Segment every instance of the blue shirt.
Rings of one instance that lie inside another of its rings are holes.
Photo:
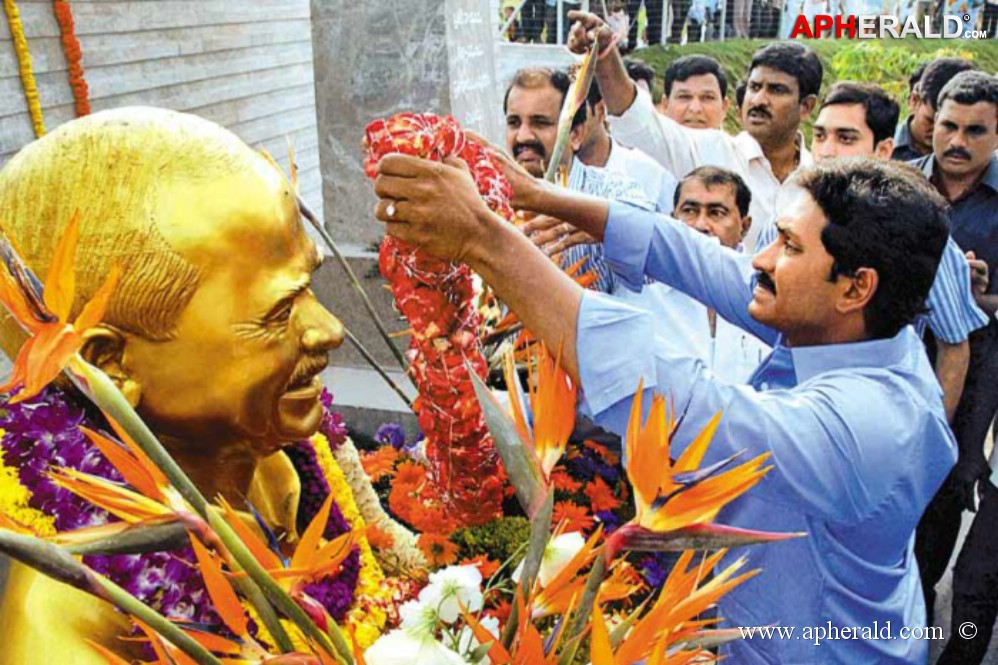
[[[966,341],[972,332],[987,325],[988,317],[977,305],[972,293],[969,264],[961,247],[951,236],[943,252],[932,287],[926,300],[927,312],[918,316],[914,323],[917,334],[921,336],[927,326],[931,329],[936,338],[950,344],[957,344]],[[775,224],[770,224],[760,235],[760,251],[776,239],[777,233]]]
[[[904,121],[898,125],[894,138],[894,148],[892,154],[892,160],[899,161],[910,161],[916,159],[922,156],[913,148],[910,126],[913,116],[909,116]]]
[[[637,182],[625,175],[602,168],[584,165],[579,159],[573,158],[568,184],[568,189],[604,199],[624,201],[648,209],[654,209],[654,204],[650,202]],[[575,246],[563,251],[562,266],[566,268],[585,258],[589,259],[583,266],[579,274],[595,272],[598,277],[590,288],[605,293],[613,293],[615,286],[613,276],[604,259],[603,247],[601,243]]]
[[[745,449],[747,458],[770,451],[773,470],[754,488],[723,510],[717,521],[734,526],[780,532],[807,532],[804,538],[732,551],[726,562],[743,555],[763,572],[722,598],[719,611],[729,626],[794,626],[797,638],[735,641],[725,648],[739,665],[770,663],[905,664],[926,662],[928,641],[911,639],[825,641],[818,646],[801,636],[807,627],[884,627],[889,620],[896,639],[902,627],[924,627],[925,611],[913,548],[913,533],[923,511],[955,461],[955,444],[943,411],[942,394],[917,334],[908,325],[892,339],[789,349],[775,331],[754,321],[747,313],[752,275],[751,259],[718,245],[675,220],[620,204],[612,204],[604,241],[608,263],[625,283],[640,284],[645,274],[690,294],[728,320],[778,345],[745,385],[729,385],[711,375],[700,361],[676,352],[666,332],[657,337],[648,314],[588,291],[580,307],[577,338],[580,379],[586,406],[600,425],[623,434],[639,378],[646,380],[646,407],[652,390],[669,393],[685,415],[674,442],[681,450],[718,411],[724,412],[703,466]]]

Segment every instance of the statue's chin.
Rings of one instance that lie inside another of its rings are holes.
[[[318,430],[322,417],[322,409],[320,398],[322,385],[318,377],[307,387],[287,392],[278,398],[277,411],[278,428],[282,438],[285,442],[305,439],[312,435]]]

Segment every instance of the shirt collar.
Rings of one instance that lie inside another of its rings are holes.
[[[757,159],[766,159],[763,150],[757,140],[752,137],[748,132],[743,130],[734,139],[739,150],[748,162]],[[795,141],[799,155],[798,168],[813,165],[813,158],[806,146],[806,141],[802,132],[798,131]]]
[[[990,188],[993,192],[998,193],[998,153],[993,153],[988,166],[979,183]],[[934,174],[934,154],[931,153],[914,163],[930,181]]]
[[[921,346],[916,334],[911,326],[906,326],[892,338],[849,343],[790,348],[798,383],[803,383],[820,374],[836,370],[862,368],[886,368],[900,364],[911,351],[913,344]]]

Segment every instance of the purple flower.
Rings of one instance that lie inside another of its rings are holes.
[[[595,518],[604,525],[604,533],[609,534],[619,528],[621,521],[619,517],[612,511],[607,510],[595,513]]]
[[[340,414],[332,412],[333,395],[324,387],[320,395],[320,400],[323,406],[323,416],[320,425],[319,430],[328,440],[333,451],[347,439],[349,432]]]
[[[67,467],[116,482],[124,482],[122,477],[78,427],[86,421],[93,429],[110,431],[100,412],[90,410],[75,394],[49,388],[38,395],[19,404],[7,404],[0,406],[0,427],[6,431],[0,442],[6,464],[17,470],[19,480],[31,493],[30,506],[54,517],[56,529],[61,532],[118,521],[114,516],[54,484],[47,474],[54,467]],[[158,552],[140,555],[84,556],[85,563],[169,618],[181,619],[216,627],[222,635],[229,635],[212,605],[191,548],[174,552]],[[311,444],[303,442],[285,449],[301,477],[302,493],[298,528],[303,530],[318,512],[330,491]],[[308,593],[318,600],[337,621],[342,620],[352,604],[360,570],[359,549],[347,557],[338,573],[309,585]],[[321,428],[333,447],[346,439],[347,431],[341,417],[326,410]],[[323,535],[330,540],[348,531],[349,526],[338,506],[334,503]],[[322,402],[327,409],[332,403],[332,395],[323,391]],[[251,624],[251,634],[255,632],[255,624]]]
[[[394,423],[384,423],[377,430],[374,438],[379,442],[386,445],[390,445],[396,450],[401,450],[405,445],[405,432],[401,425]]]

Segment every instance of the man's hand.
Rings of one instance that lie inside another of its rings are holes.
[[[599,50],[601,51],[611,44],[613,37],[613,30],[596,14],[582,11],[574,10],[568,13],[568,19],[573,22],[569,35],[567,47],[574,53],[583,55],[590,50],[594,41],[599,41]]]
[[[976,255],[972,250],[965,254],[971,269],[971,287],[975,297],[983,296],[986,294],[989,283],[989,270],[986,261],[976,259]]]
[[[543,215],[539,215],[522,225],[521,229],[536,246],[542,249],[546,255],[551,256],[558,254],[571,247],[584,244],[594,244],[599,242],[596,238],[559,219]]]
[[[964,508],[972,512],[976,512],[984,489],[983,483],[988,482],[990,477],[990,468],[982,453],[978,459],[972,460],[964,460],[962,456],[957,462],[952,471],[955,490]]]
[[[378,164],[378,176],[375,182],[375,192],[379,198],[375,211],[376,217],[387,224],[387,234],[418,247],[439,258],[466,262],[474,249],[484,247],[489,224],[493,221],[503,222],[487,206],[480,196],[465,162],[455,158],[440,163],[400,154],[391,154],[382,158]]]

